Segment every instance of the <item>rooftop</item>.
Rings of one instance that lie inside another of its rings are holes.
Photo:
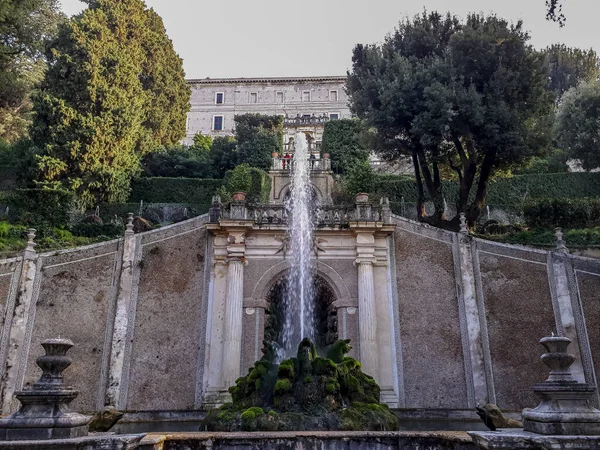
[[[191,79],[186,80],[188,84],[228,84],[251,83],[282,83],[305,82],[343,82],[346,80],[346,76],[309,76],[305,77],[259,77],[243,78],[245,77],[237,78],[217,78]]]

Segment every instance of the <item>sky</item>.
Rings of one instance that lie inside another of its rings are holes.
[[[167,32],[184,63],[187,78],[254,77],[283,76],[344,75],[351,64],[352,49],[358,42],[363,44],[381,42],[385,36],[394,29],[400,19],[428,10],[449,11],[462,17],[471,12],[493,13],[512,21],[522,19],[535,47],[542,48],[554,43],[564,43],[569,46],[586,49],[593,48],[600,53],[600,33],[597,28],[600,14],[600,0],[565,0],[563,11],[568,19],[564,28],[545,20],[545,0],[313,0],[146,0],[147,4],[162,16]],[[78,0],[62,0],[63,11],[68,15],[80,12],[85,5]]]

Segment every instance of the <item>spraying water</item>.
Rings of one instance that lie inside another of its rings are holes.
[[[288,214],[288,237],[291,256],[291,267],[286,290],[283,300],[285,315],[280,356],[287,357],[294,353],[300,341],[306,337],[314,339],[315,326],[314,321],[314,274],[310,262],[313,244],[312,199],[310,183],[310,175],[308,143],[304,134],[300,133],[296,135],[292,171],[291,195],[286,202],[286,207]]]

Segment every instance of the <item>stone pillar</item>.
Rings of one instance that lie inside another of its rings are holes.
[[[377,339],[377,324],[373,267],[375,260],[374,237],[372,232],[357,232],[357,255],[356,264],[358,267],[358,301],[359,323],[360,347],[360,360],[363,366],[364,372],[369,374],[379,381],[379,361]]]
[[[33,319],[32,308],[35,308],[35,280],[38,273],[38,257],[34,248],[35,229],[28,229],[28,241],[24,253],[18,288],[13,311],[7,310],[4,327],[8,332],[8,346],[5,364],[2,371],[1,390],[0,396],[2,404],[2,415],[9,414],[11,410],[14,392],[18,389],[24,374],[25,367],[21,365],[28,352],[29,345],[27,331],[29,321]]]
[[[228,240],[231,244],[227,246],[228,254],[227,287],[224,332],[224,343],[222,364],[223,386],[225,389],[234,384],[236,379],[241,375],[241,351],[242,331],[243,309],[243,294],[245,239],[244,232],[240,233],[230,234]]]
[[[137,249],[136,240],[133,229],[133,213],[129,213],[123,243],[122,262],[120,270],[113,329],[109,365],[108,382],[105,403],[123,411],[126,406],[126,393],[123,388],[127,374],[125,372],[125,353],[128,340],[127,335],[130,324],[132,311],[132,302],[135,302],[134,295],[134,277],[135,257]]]
[[[458,290],[459,309],[465,366],[465,372],[467,377],[467,385],[468,403],[470,407],[493,402],[488,387],[482,333],[482,329],[477,298],[477,290],[475,278],[475,270],[471,245],[471,239],[468,234],[465,213],[460,213],[460,233],[456,234],[454,251],[455,265],[455,273]]]

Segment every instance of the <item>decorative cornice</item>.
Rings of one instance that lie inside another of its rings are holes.
[[[286,83],[305,82],[345,82],[347,77],[345,76],[308,76],[306,77],[268,77],[246,78],[216,78],[190,79],[186,80],[189,85],[218,84],[240,84],[263,83],[278,83],[282,84]]]

